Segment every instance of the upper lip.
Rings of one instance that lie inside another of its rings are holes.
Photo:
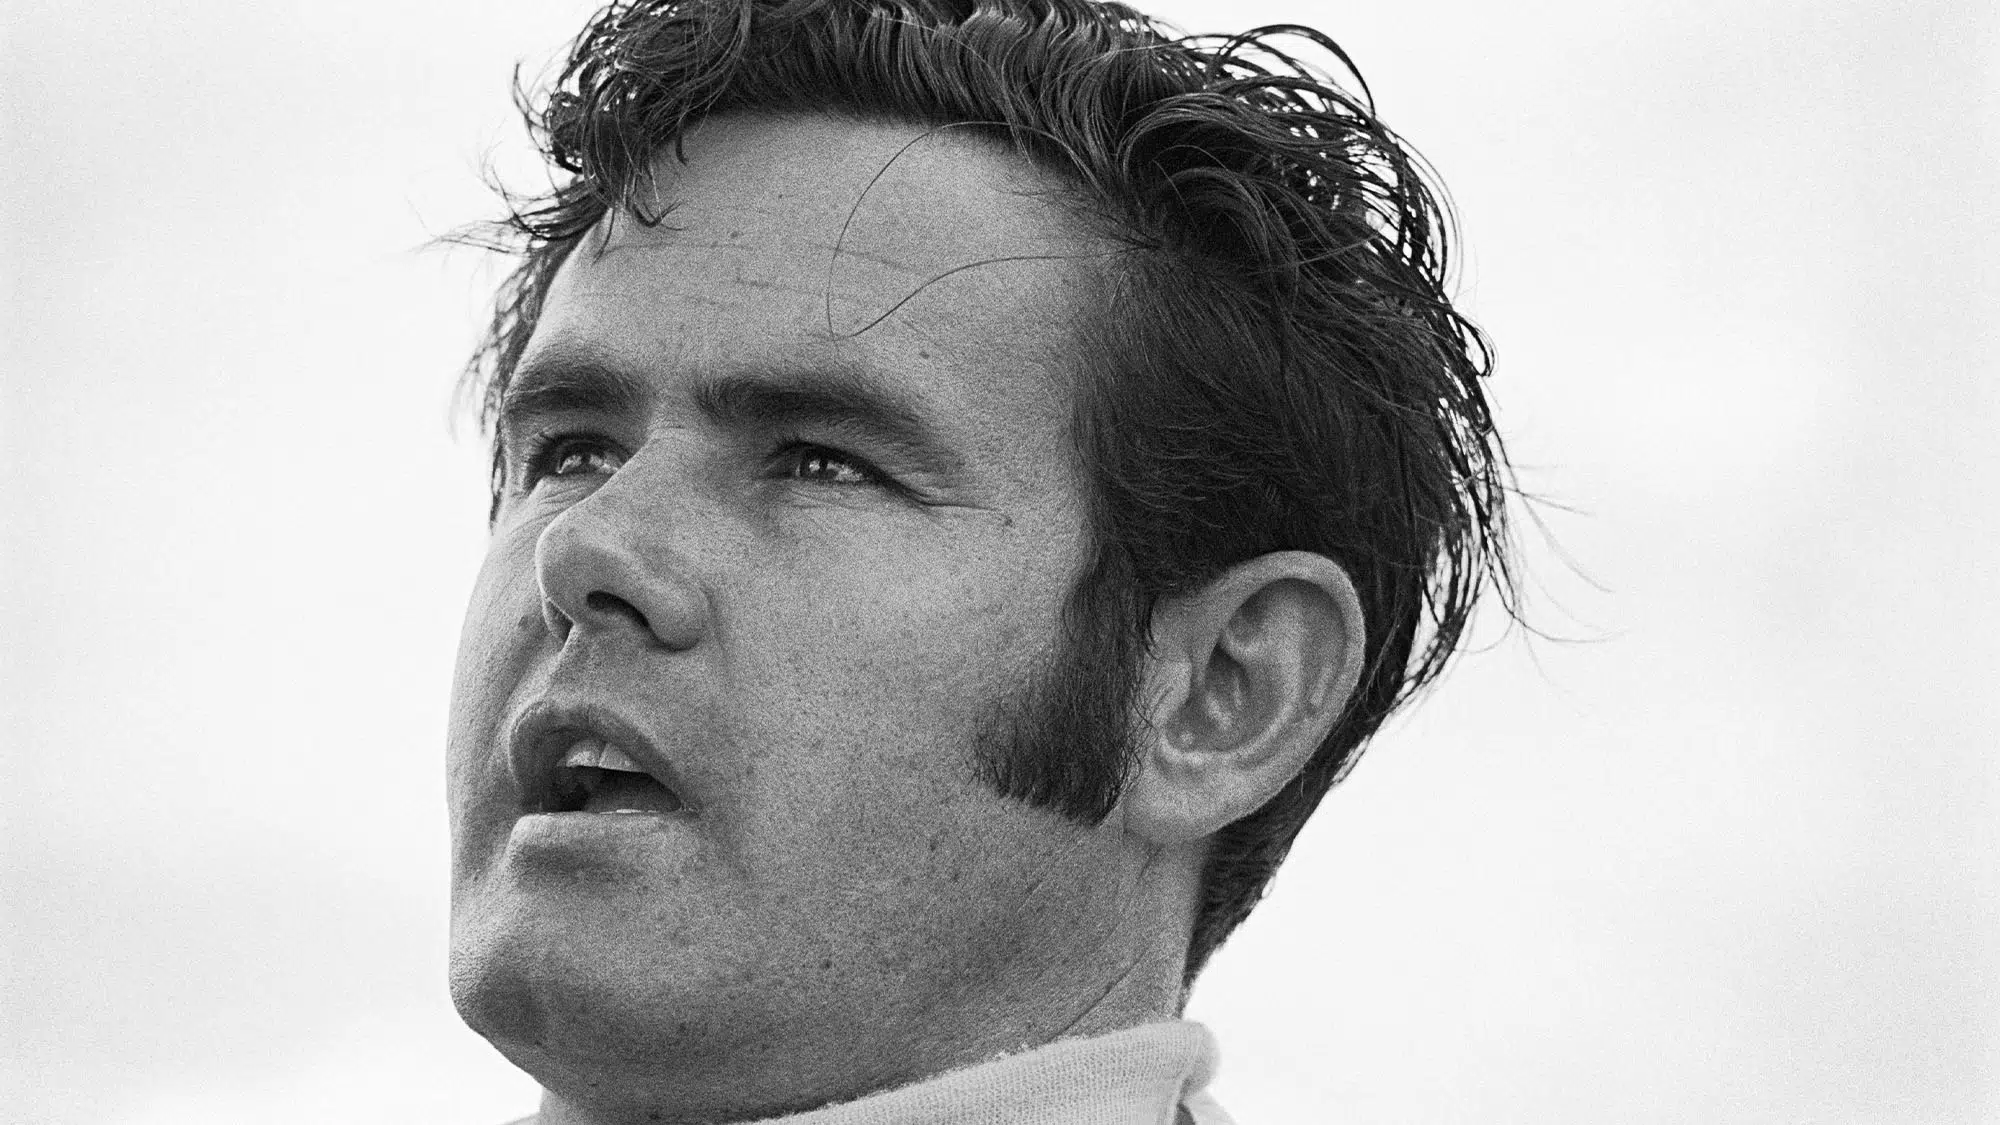
[[[679,795],[665,758],[652,738],[613,710],[596,703],[541,700],[526,706],[511,724],[506,741],[510,770],[529,811],[551,811],[555,792],[556,771],[563,755],[579,738],[592,737],[621,748],[663,786]]]

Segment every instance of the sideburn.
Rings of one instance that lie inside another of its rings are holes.
[[[1094,826],[1110,815],[1137,760],[1135,736],[1143,638],[1128,584],[1101,562],[1080,577],[1064,609],[1062,628],[1049,657],[1022,690],[1001,701],[981,725],[974,744],[977,776],[1001,795],[1052,810],[1072,820]]]

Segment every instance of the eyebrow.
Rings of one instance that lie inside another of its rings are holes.
[[[949,476],[963,470],[963,458],[951,447],[909,394],[845,357],[824,357],[700,377],[692,389],[692,403],[705,420],[727,431],[811,426],[860,437],[919,469]],[[589,354],[557,354],[522,371],[502,395],[496,431],[504,437],[537,416],[562,413],[639,414],[648,408],[654,394],[645,381]]]
[[[699,381],[694,390],[695,405],[704,416],[725,428],[784,427],[823,427],[839,433],[856,435],[915,467],[937,473],[952,473],[962,469],[962,459],[948,446],[909,395],[848,362],[835,361],[800,369],[778,368],[728,374]]]
[[[587,357],[559,356],[519,372],[503,393],[496,416],[496,429],[502,436],[519,428],[527,418],[561,413],[629,414],[643,411],[649,397],[645,384],[616,368]]]

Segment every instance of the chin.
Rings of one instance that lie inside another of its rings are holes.
[[[767,1098],[784,1098],[797,1080],[780,1064],[761,1072],[759,1089],[743,1089],[741,1061],[771,1047],[753,1012],[732,1013],[728,981],[715,971],[666,973],[656,964],[619,970],[618,959],[577,933],[551,932],[549,923],[496,927],[455,922],[450,974],[453,1001],[465,1023],[551,1095],[570,1105],[626,1116],[655,1112],[672,1121],[745,1120],[763,1116]],[[771,1112],[810,1107],[802,1102],[799,1106],[776,1105]]]
[[[909,1079],[906,1057],[856,1038],[861,1012],[853,997],[837,1022],[800,1017],[825,1009],[829,998],[794,974],[765,963],[772,951],[716,931],[694,945],[672,946],[673,927],[634,929],[632,905],[609,896],[491,893],[463,897],[453,913],[450,973],[452,999],[465,1023],[554,1096],[566,1102],[612,1112],[659,1111],[669,1120],[746,1121],[815,1107]]]
[[[466,1024],[549,1090],[573,1097],[645,1073],[664,1101],[691,1095],[716,1063],[766,1046],[778,1029],[758,1017],[755,975],[742,961],[756,952],[736,943],[720,955],[682,923],[670,918],[634,925],[645,913],[614,889],[584,881],[563,891],[487,885],[454,908],[449,979],[454,1004]]]
[[[692,1019],[680,1018],[680,1004],[665,986],[700,978],[693,965],[680,965],[670,972],[656,962],[662,948],[627,950],[607,923],[619,916],[619,904],[588,893],[570,896],[522,895],[517,892],[454,912],[449,976],[453,1000],[464,1022],[512,1058],[517,1050],[569,1048],[589,1055],[657,1058],[682,1047],[661,1034],[662,1027],[691,1029]]]

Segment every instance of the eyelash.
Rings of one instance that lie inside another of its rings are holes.
[[[543,478],[559,475],[555,469],[565,457],[578,452],[616,455],[612,441],[588,432],[558,431],[530,435],[525,443],[522,458],[521,491],[531,491]],[[838,448],[792,436],[780,436],[769,459],[774,464],[797,468],[810,459],[823,459],[844,464],[865,479],[857,483],[816,482],[802,476],[790,478],[810,483],[822,483],[837,487],[882,487],[900,491],[895,481],[866,459]]]
[[[890,478],[866,459],[835,447],[796,439],[781,441],[772,458],[779,463],[794,467],[802,467],[803,463],[812,459],[823,459],[843,464],[854,470],[864,479],[857,483],[841,484],[825,481],[812,482],[827,484],[833,487],[895,487]],[[809,478],[795,477],[803,481]]]
[[[588,433],[559,431],[533,434],[525,442],[522,459],[521,488],[523,492],[529,491],[545,477],[556,475],[555,468],[566,455],[576,451],[606,453],[611,450],[611,442]]]

